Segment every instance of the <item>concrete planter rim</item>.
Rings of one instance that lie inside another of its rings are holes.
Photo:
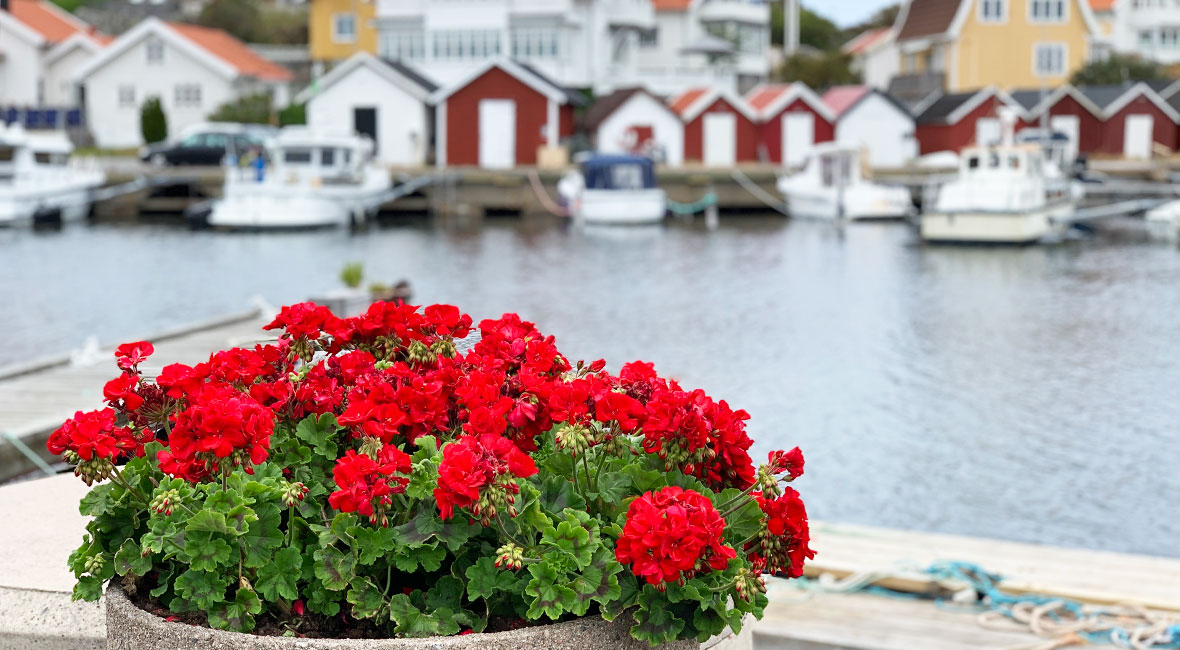
[[[442,637],[382,639],[346,639],[263,636],[221,630],[168,621],[140,608],[129,599],[119,585],[111,583],[106,592],[107,650],[153,650],[157,648],[214,648],[220,650],[443,650],[506,650],[518,648],[544,650],[582,650],[596,648],[628,650],[650,647],[630,637],[630,613],[625,613],[611,623],[597,616],[501,632]],[[666,650],[687,650],[699,647],[693,640],[664,644]]]

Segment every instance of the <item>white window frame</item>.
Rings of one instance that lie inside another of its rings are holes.
[[[202,105],[203,95],[201,85],[196,83],[179,83],[174,86],[174,105],[178,108],[198,108]]]
[[[158,65],[164,63],[164,44],[162,40],[153,36],[148,39],[145,46],[145,56],[147,64]]]
[[[1069,22],[1070,0],[1027,0],[1027,18],[1030,23],[1039,24],[1063,24]],[[1062,14],[1060,18],[1038,18],[1033,16],[1033,9],[1036,4],[1060,3],[1062,10]]]
[[[125,84],[117,86],[117,99],[119,107],[136,107],[136,86],[129,84]]]
[[[977,18],[980,23],[993,25],[1004,24],[1007,22],[1009,13],[1009,0],[979,0],[977,10]],[[996,18],[991,18],[984,15],[984,6],[989,2],[998,3],[1000,11],[1000,16]]]
[[[1068,71],[1068,44],[1064,42],[1052,41],[1054,42],[1037,42],[1033,44],[1031,68],[1034,76],[1040,78],[1063,77],[1067,75]],[[1061,63],[1059,72],[1042,72],[1039,67],[1039,51],[1043,48],[1058,48],[1061,53]]]
[[[358,27],[357,16],[355,12],[338,12],[332,14],[332,40],[336,43],[356,43],[358,36]],[[347,36],[342,35],[339,29],[340,25],[340,20],[345,18],[351,19],[352,27],[352,34]]]
[[[1170,26],[1164,26],[1159,29],[1159,45],[1160,49],[1177,50],[1180,46],[1180,27]],[[1165,36],[1171,34],[1170,42]]]
[[[421,61],[425,59],[427,37],[425,32],[421,30],[399,30],[395,31],[381,31],[378,48],[381,56],[388,59],[410,61]]]

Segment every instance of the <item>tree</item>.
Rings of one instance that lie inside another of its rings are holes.
[[[306,124],[306,104],[292,104],[285,108],[279,111],[278,116],[279,126],[297,125],[302,125]]]
[[[1163,70],[1156,64],[1133,55],[1111,54],[1107,59],[1092,61],[1072,75],[1070,83],[1074,85],[1096,85],[1117,84],[1133,81],[1153,81],[1167,78]]]
[[[141,107],[141,132],[144,142],[149,144],[163,141],[168,137],[167,119],[159,98],[154,96],[148,98]]]
[[[256,42],[266,30],[262,21],[262,15],[256,3],[250,0],[212,0],[201,12],[198,18],[198,24],[205,26],[225,30],[241,40],[248,42]]]
[[[230,102],[221,105],[207,117],[211,121],[262,124],[270,124],[272,111],[271,99],[268,93],[260,93],[242,97]]]
[[[774,76],[777,80],[786,82],[799,81],[812,88],[821,89],[835,85],[860,83],[860,76],[851,70],[851,57],[838,51],[811,53],[800,52],[787,58],[775,72]]]
[[[802,6],[800,6],[800,44],[822,50],[836,49],[840,46],[842,41],[840,29],[829,20]],[[771,44],[782,48],[783,42],[783,9],[782,2],[776,0],[771,3]]]

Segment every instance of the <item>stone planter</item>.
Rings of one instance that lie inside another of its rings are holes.
[[[629,634],[629,617],[621,616],[610,624],[598,617],[495,633],[416,639],[361,640],[357,639],[306,639],[249,635],[169,622],[141,609],[131,602],[117,585],[113,584],[106,591],[107,650],[445,650],[651,650],[647,643],[634,640]],[[687,640],[664,645],[664,650],[695,650],[700,647],[694,640]]]

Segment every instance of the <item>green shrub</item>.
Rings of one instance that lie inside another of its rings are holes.
[[[363,264],[359,262],[349,262],[343,267],[340,274],[340,279],[347,287],[355,289],[361,286],[364,277]]]
[[[280,126],[297,125],[306,125],[306,104],[292,104],[278,112],[278,121]]]
[[[166,140],[168,135],[167,119],[159,98],[150,96],[144,103],[141,109],[141,132],[144,142],[149,144]]]
[[[271,97],[266,93],[259,93],[246,96],[221,105],[207,117],[210,121],[223,122],[232,122],[258,124],[270,124],[272,112]]]

